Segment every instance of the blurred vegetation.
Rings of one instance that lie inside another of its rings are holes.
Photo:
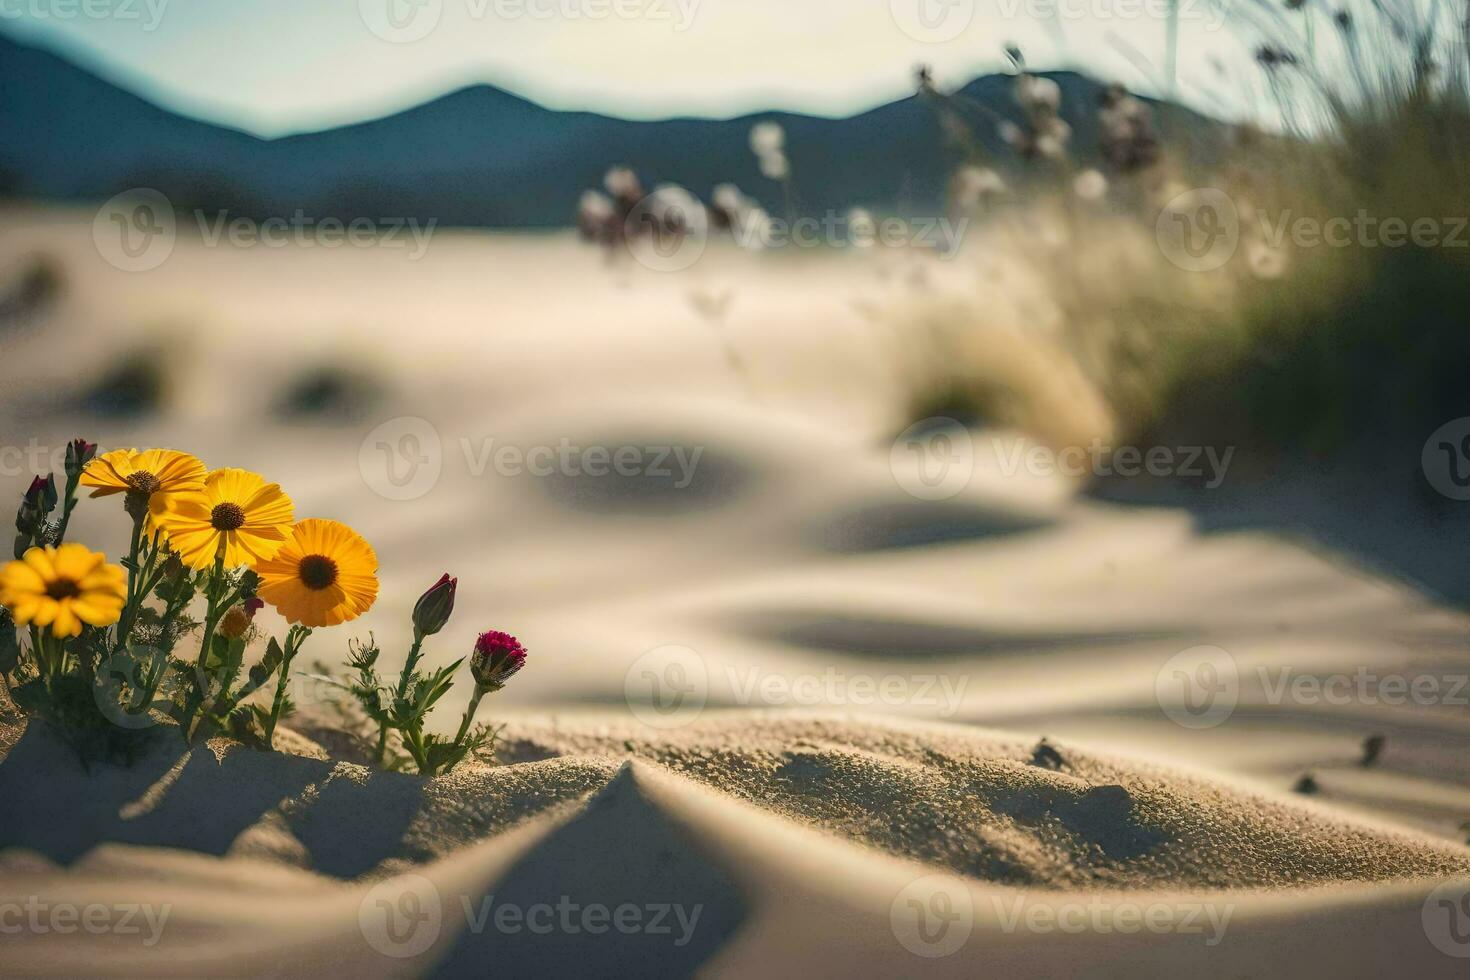
[[[161,351],[151,347],[141,347],[122,352],[83,388],[78,398],[78,408],[92,415],[117,419],[134,419],[154,414],[164,406],[169,394],[168,359]]]
[[[983,215],[988,252],[1016,258],[1005,275],[1037,277],[1044,323],[1022,309],[1009,325],[992,295],[955,314],[933,340],[908,410],[1020,425],[1048,443],[1063,444],[1093,436],[1136,444],[1239,445],[1263,463],[1284,454],[1313,459],[1389,445],[1417,450],[1429,431],[1470,412],[1470,388],[1462,379],[1470,354],[1465,312],[1470,291],[1470,67],[1464,11],[1407,0],[1379,0],[1328,10],[1312,0],[1244,0],[1228,7],[1234,29],[1253,45],[1258,69],[1284,124],[1279,134],[1237,127],[1229,150],[1209,169],[1189,163],[1164,130],[1159,153],[1126,126],[1101,173],[1080,172],[1066,151],[1038,154],[1032,134],[1056,125],[1053,116],[1028,108],[1025,68],[1017,52],[1018,152],[1031,152],[1050,186]],[[1155,230],[1170,208],[1201,187],[1224,191],[1239,216],[1239,236],[1229,260],[1207,271],[1188,271],[1172,261]],[[1030,358],[1049,345],[1060,349],[1094,391],[1071,384],[1080,414],[1040,387]],[[1334,245],[1292,235],[1294,221],[1316,229],[1361,215],[1371,220],[1366,234],[1350,224],[1347,240]],[[1377,225],[1388,218],[1409,229],[1426,220],[1424,240],[1389,245]],[[997,350],[994,339],[1004,334],[1031,334],[1033,352],[1018,360],[1014,338]],[[1100,139],[1108,139],[1118,101],[1098,108]],[[1099,423],[1089,397],[1100,397],[1110,420]]]
[[[336,364],[322,364],[304,370],[291,379],[277,397],[273,409],[274,416],[283,421],[309,420],[346,424],[364,420],[385,399],[385,386],[379,377],[364,369]]]
[[[1268,17],[1273,39],[1256,52],[1293,130],[1291,138],[1264,143],[1231,181],[1232,196],[1263,208],[1277,227],[1284,216],[1310,218],[1318,228],[1331,219],[1425,222],[1423,241],[1390,246],[1380,230],[1352,231],[1347,246],[1286,247],[1280,278],[1241,279],[1239,304],[1167,349],[1155,380],[1156,400],[1133,425],[1184,427],[1204,440],[1229,440],[1316,455],[1403,437],[1415,451],[1426,434],[1450,419],[1470,414],[1470,390],[1462,375],[1470,360],[1470,333],[1464,320],[1470,289],[1470,70],[1462,25],[1406,2],[1380,2],[1359,10],[1345,8],[1331,14],[1328,41],[1318,32],[1293,33],[1291,16],[1314,17],[1308,9]],[[1329,82],[1313,66],[1336,62],[1348,67]]]

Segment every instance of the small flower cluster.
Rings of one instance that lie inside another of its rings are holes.
[[[113,726],[133,731],[171,720],[189,741],[222,733],[270,749],[278,722],[293,710],[288,691],[291,665],[312,630],[355,620],[372,607],[378,594],[377,557],[370,544],[346,524],[319,518],[296,519],[293,503],[277,483],[235,467],[211,470],[188,452],[122,449],[97,455],[97,445],[78,438],[67,448],[64,489],[59,491],[53,474],[33,480],[16,516],[15,559],[0,569],[0,671],[18,704],[89,740]],[[128,556],[115,565],[83,544],[65,541],[72,513],[84,488],[94,497],[119,496],[132,525]],[[453,580],[426,595],[415,612],[415,652],[404,676],[413,668],[421,636],[438,631],[453,605]],[[261,660],[247,671],[243,659],[248,644],[259,635],[254,617],[268,603],[290,624],[283,643],[271,636]],[[268,706],[246,701],[275,678],[275,696]],[[186,639],[198,633],[198,648],[192,657],[175,656]],[[514,671],[500,670],[494,690]],[[17,628],[24,631],[30,643],[22,650]],[[445,691],[454,668],[441,672]],[[202,620],[192,615],[202,603]]]
[[[1131,174],[1144,170],[1158,162],[1162,153],[1161,143],[1154,133],[1150,111],[1143,102],[1130,94],[1122,85],[1115,83],[1108,86],[1099,96],[1099,147],[1102,157],[1112,169],[1122,174]]]
[[[585,241],[606,247],[612,255],[615,247],[640,239],[652,239],[657,245],[675,247],[689,235],[703,236],[711,229],[729,231],[744,248],[760,249],[770,241],[772,223],[769,213],[732,183],[720,184],[713,189],[712,202],[708,207],[685,187],[664,182],[648,193],[634,171],[619,165],[606,172],[603,183],[606,192],[586,189],[579,200],[576,219],[579,236]]]
[[[983,210],[995,199],[1005,194],[1007,188],[1004,180],[994,169],[971,164],[963,166],[956,170],[950,181],[949,192],[950,211],[952,215],[971,215]]]
[[[1025,118],[1021,124],[1008,120],[1000,122],[998,132],[1002,139],[1025,160],[1065,161],[1072,128],[1060,116],[1061,90],[1054,80],[1021,72],[1016,78],[1014,90],[1015,99]]]
[[[703,234],[709,225],[705,206],[684,188],[674,184],[662,184],[647,194],[637,175],[627,167],[617,166],[609,170],[604,177],[605,193],[594,190],[584,191],[578,205],[577,226],[582,239],[611,249],[634,238],[651,237],[661,242],[671,239],[676,243],[691,234]]]
[[[783,183],[790,177],[791,169],[785,148],[785,131],[781,125],[773,121],[763,121],[753,126],[749,135],[750,147],[757,160],[761,174],[768,179]]]
[[[423,731],[430,711],[450,688],[452,676],[463,662],[463,658],[428,674],[419,670],[425,640],[441,631],[453,613],[458,581],[446,573],[417,600],[412,615],[413,640],[396,684],[390,687],[381,680],[375,667],[381,652],[373,641],[353,643],[350,665],[356,677],[338,686],[344,687],[376,729],[376,743],[372,753],[376,765],[402,770],[410,761],[418,773],[430,776],[446,772],[468,757],[489,758],[499,729],[485,724],[472,725],[483,695],[500,691],[511,676],[525,664],[526,651],[512,635],[495,630],[480,634],[469,661],[475,687],[455,735],[450,739]]]

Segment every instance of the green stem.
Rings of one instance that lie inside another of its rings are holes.
[[[395,704],[391,707],[396,710],[397,703],[405,697],[414,671],[420,658],[424,636],[419,630],[415,628],[413,641],[405,661],[395,693]],[[387,719],[379,722],[379,732],[375,755],[376,765],[383,766],[386,749],[389,724]],[[405,746],[409,745],[408,731],[405,727]],[[420,762],[420,756],[414,755],[416,763]]]
[[[141,545],[144,517],[141,513],[134,517],[129,549],[129,558],[127,563],[128,575],[126,603],[117,627],[114,650],[122,650],[125,646],[130,634],[136,607],[135,595],[139,569],[138,558]]]
[[[225,612],[238,601],[240,593],[238,589],[227,597],[224,596],[225,577],[224,572],[224,545],[222,540],[207,588],[208,602],[198,662],[198,666],[201,672],[205,670],[214,633]]]
[[[38,627],[32,624],[29,628],[32,656],[35,660],[39,676],[46,680],[49,688],[49,665],[46,659],[46,652],[41,637],[41,633]]]
[[[214,634],[223,615],[239,597],[238,589],[226,599],[223,595],[225,583],[224,563],[225,541],[221,538],[206,590],[208,601],[200,648],[196,666],[196,684],[197,698],[190,698],[191,703],[186,706],[183,726],[187,737],[192,738],[194,715],[203,705],[209,694],[207,689],[208,669],[208,658]]]
[[[163,568],[158,563],[158,556],[163,549],[159,546],[158,535],[156,531],[151,540],[143,539],[135,550],[130,566],[127,602],[118,624],[114,650],[120,652],[126,645],[144,601],[152,592],[162,578]],[[147,554],[140,574],[136,575],[138,588],[134,589],[134,572],[132,567],[143,553]]]
[[[265,733],[265,743],[267,748],[273,748],[273,736],[282,712],[288,687],[291,663],[306,639],[312,632],[310,628],[297,626],[292,628],[287,639],[270,716]]]
[[[406,695],[412,674],[421,656],[421,651],[424,635],[415,629],[413,642],[405,662],[396,691],[396,697],[400,699]]]
[[[454,740],[456,747],[462,742],[468,731],[480,701],[487,689],[477,683],[466,710],[460,726]]]
[[[63,543],[70,519],[77,503],[76,492],[79,484],[80,474],[75,477],[69,477],[66,486],[62,518],[59,523],[55,543],[58,547]]]
[[[404,742],[414,760],[420,774],[426,776],[433,776],[434,774],[429,767],[426,753],[423,747],[420,729],[423,721],[419,720],[404,730],[405,736]]]

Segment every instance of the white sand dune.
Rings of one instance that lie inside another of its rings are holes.
[[[1470,887],[1470,855],[1447,843],[1353,822],[1312,804],[1239,792],[1206,780],[1058,745],[1066,764],[1060,772],[1032,765],[1025,744],[958,727],[734,713],[663,735],[604,715],[514,723],[507,734],[511,758],[545,756],[496,768],[473,766],[432,784],[346,765],[227,748],[200,749],[112,816],[118,784],[70,771],[65,747],[27,732],[0,768],[11,800],[24,780],[51,780],[3,825],[11,845],[0,902],[22,906],[31,894],[57,904],[168,908],[156,945],[139,949],[138,936],[37,933],[7,945],[7,971],[66,973],[108,963],[110,972],[141,975],[308,973],[325,967],[376,976],[429,969],[446,976],[567,971],[613,977],[655,962],[662,973],[816,970],[821,976],[902,972],[920,955],[945,975],[1000,968],[1038,977],[1084,966],[1103,975],[1166,975],[1190,960],[1217,976],[1284,961],[1312,964],[1311,975],[1375,976],[1397,965],[1424,977],[1461,975],[1426,931],[1429,893],[1457,875]],[[584,910],[638,909],[640,928],[619,931]],[[548,911],[523,922],[498,912],[543,907],[571,925],[538,932]],[[188,856],[142,843],[168,843],[198,852],[228,844],[220,857]],[[136,790],[170,753],[126,773]],[[63,813],[90,795],[97,819]],[[357,886],[321,876],[377,871]],[[664,907],[668,933],[650,921]]]
[[[13,719],[0,729],[0,902],[170,908],[159,942],[119,932],[5,935],[5,975],[646,974],[1137,976],[1463,976],[1470,945],[1470,857],[1458,829],[1470,815],[1470,722],[1451,688],[1470,668],[1465,616],[1322,546],[1261,530],[1202,533],[1185,510],[1088,501],[1069,480],[1009,467],[1020,436],[986,430],[970,436],[966,486],[944,500],[916,496],[912,461],[894,449],[915,364],[913,268],[924,268],[924,294],[974,293],[985,280],[960,263],[712,253],[684,275],[615,268],[559,237],[442,236],[419,262],[375,251],[225,250],[183,240],[160,269],[129,276],[100,261],[85,216],[21,213],[5,227],[0,269],[44,251],[67,271],[58,306],[2,326],[4,443],[56,446],[80,430],[108,445],[169,444],[280,479],[303,515],[344,519],[376,545],[384,596],[360,624],[314,636],[305,656],[340,664],[348,634],[374,631],[389,661],[400,656],[412,599],[446,569],[460,576],[460,606],[429,662],[455,659],[485,627],[515,631],[533,652],[529,667],[481,710],[506,722],[500,767],[469,766],[437,781],[366,772],[320,723],[319,688],[300,678],[297,755],[159,750],[130,769],[82,769],[54,739]],[[171,391],[162,411],[139,419],[99,418],[58,401],[120,355],[166,336]],[[383,400],[345,421],[282,416],[271,405],[301,370],[346,359],[382,381]],[[563,446],[666,451],[667,476],[533,475],[480,464],[488,451]],[[423,420],[438,443],[437,476],[413,499],[395,500],[370,434],[400,417]],[[638,928],[519,930],[475,923],[487,907],[636,908]],[[1175,671],[1197,671],[1202,655],[1233,682],[1224,710],[1201,727]],[[123,516],[99,502],[78,515],[77,533],[115,554]],[[1392,697],[1384,678],[1437,679],[1435,697]],[[722,320],[696,313],[696,292],[731,296]],[[1064,759],[1057,772],[1030,762],[1042,734]],[[1376,766],[1358,764],[1369,733],[1387,736]],[[1348,697],[1312,696],[1309,682],[1350,683]],[[30,471],[9,468],[0,489],[18,495]],[[1309,770],[1319,790],[1310,799],[1288,791]],[[667,681],[688,696],[671,710],[656,685]],[[998,299],[977,309],[998,318],[1015,303]],[[646,928],[659,907],[672,931]]]

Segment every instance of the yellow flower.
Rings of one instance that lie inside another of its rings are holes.
[[[203,463],[192,455],[174,450],[158,449],[145,450],[119,449],[101,455],[87,464],[80,478],[80,486],[93,488],[92,498],[120,493],[140,496],[147,500],[149,517],[155,522],[178,494],[203,491],[207,471]]]
[[[111,625],[120,618],[126,594],[126,572],[117,565],[106,564],[104,553],[90,551],[84,544],[68,543],[58,547],[31,547],[20,560],[11,561],[0,570],[0,604],[10,609],[18,625],[50,626],[56,637],[78,636],[84,623],[99,627]]]
[[[356,618],[372,606],[378,591],[376,554],[367,541],[346,525],[331,520],[307,519],[296,524],[290,540],[271,560],[260,563],[256,569],[261,579],[257,594],[277,608],[288,621],[311,627],[336,625]]]
[[[198,570],[212,567],[222,540],[225,548],[224,563],[227,568],[247,564],[253,567],[276,554],[289,535],[294,514],[292,503],[277,484],[267,483],[260,475],[240,469],[226,468],[209,472],[202,490],[176,495],[158,519],[171,544],[185,564]]]

